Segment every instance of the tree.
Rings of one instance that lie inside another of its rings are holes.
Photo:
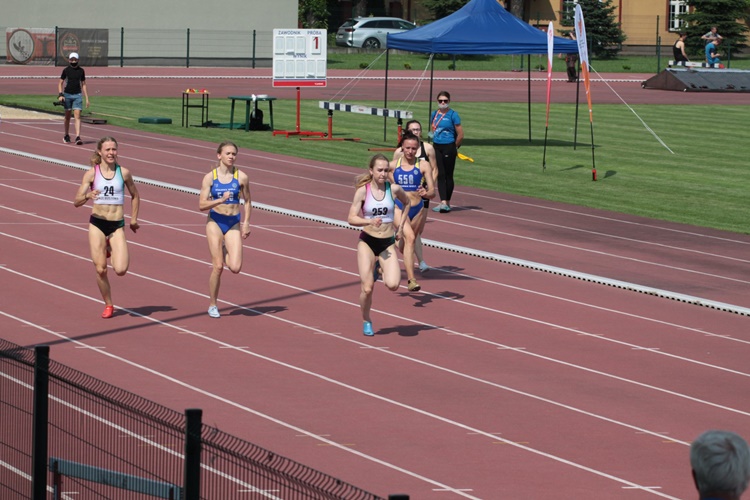
[[[621,49],[621,44],[626,40],[626,36],[622,31],[617,19],[615,12],[616,7],[612,4],[612,0],[577,0],[581,7],[587,34],[589,51],[593,54],[593,57],[605,59],[616,56]]]
[[[328,25],[328,19],[329,15],[327,7],[327,0],[299,0],[298,9],[298,22],[301,27],[307,29],[327,29]]]
[[[467,4],[469,0],[424,0],[423,4],[433,15],[434,19],[440,19],[445,17],[460,9]]]
[[[516,0],[510,1],[510,6],[508,1],[506,0],[505,5],[506,10],[507,10],[516,17],[520,19],[524,18],[523,16],[526,9],[525,0]]]
[[[700,37],[709,31],[712,26],[716,26],[719,34],[724,38],[721,50],[728,50],[733,54],[746,46],[748,27],[739,21],[747,19],[750,1],[746,0],[686,0],[690,12],[679,17],[687,25],[685,32],[688,36],[686,43],[688,51],[692,54],[698,54],[703,56],[705,43]]]
[[[368,2],[365,0],[352,0],[352,17],[367,17],[368,15],[367,8],[368,10]]]

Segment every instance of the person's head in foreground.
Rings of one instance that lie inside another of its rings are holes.
[[[747,489],[750,478],[750,450],[746,441],[735,433],[728,431],[710,430],[700,435],[690,446],[690,459],[694,481],[699,493],[699,499],[739,500],[743,492]]]

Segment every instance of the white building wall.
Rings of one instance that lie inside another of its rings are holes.
[[[112,64],[118,58],[145,60],[151,58],[184,59],[189,52],[191,61],[216,59],[249,58],[271,59],[272,55],[272,29],[298,28],[298,0],[126,0],[122,1],[102,0],[19,0],[5,2],[0,18],[1,28],[38,28],[42,29],[67,28],[106,29],[110,32],[108,56]]]
[[[0,21],[4,27],[48,28],[58,26],[62,27],[116,29],[188,29],[229,30],[271,30],[275,28],[297,28],[298,0],[126,0],[122,1],[102,0],[9,0],[3,3]]]

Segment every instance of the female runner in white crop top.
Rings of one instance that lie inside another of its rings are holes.
[[[361,280],[360,303],[363,321],[363,333],[368,336],[374,335],[370,314],[377,261],[383,272],[383,282],[389,290],[394,291],[399,287],[401,273],[394,241],[401,238],[406,217],[402,218],[400,226],[395,230],[393,222],[394,198],[398,199],[405,205],[409,205],[409,199],[401,187],[387,182],[389,167],[389,160],[383,154],[377,154],[369,161],[369,171],[357,177],[355,184],[356,188],[353,201],[348,214],[348,224],[362,228],[357,248],[358,268]]]
[[[124,188],[126,187],[131,197],[131,213],[129,226],[134,233],[139,229],[138,218],[140,200],[138,191],[129,170],[117,164],[118,141],[111,137],[104,137],[98,141],[97,148],[90,159],[91,167],[84,175],[74,200],[74,207],[84,206],[89,199],[93,200],[92,214],[89,223],[89,243],[92,259],[96,269],[98,286],[106,307],[101,318],[111,318],[114,313],[110,283],[107,276],[107,258],[111,251],[111,266],[118,276],[125,275],[129,267],[129,255],[124,228]]]

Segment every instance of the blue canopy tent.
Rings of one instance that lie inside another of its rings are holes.
[[[507,12],[497,0],[472,0],[463,7],[450,15],[424,26],[400,33],[387,35],[387,48],[421,53],[438,54],[485,55],[506,54],[527,54],[547,54],[547,34]],[[578,46],[576,41],[561,37],[554,37],[554,52],[559,53],[578,53]],[[531,140],[530,91],[530,66],[528,70],[529,92],[529,140]],[[386,104],[387,106],[387,78],[388,66],[386,63]],[[432,96],[432,77],[431,75],[430,95]]]

